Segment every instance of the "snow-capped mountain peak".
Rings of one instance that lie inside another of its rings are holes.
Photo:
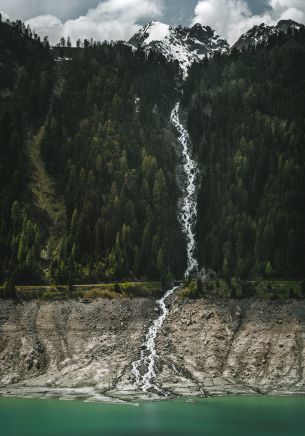
[[[139,30],[138,34],[142,36],[142,40],[145,41],[145,44],[148,44],[154,41],[162,41],[166,38],[170,36],[171,30],[171,26],[167,25],[167,24],[156,21],[152,21],[147,25],[143,28]]]
[[[269,26],[264,23],[255,26],[241,36],[238,41],[234,44],[232,48],[235,48],[241,51],[250,47],[255,47],[260,44],[268,41],[269,38],[273,35],[277,35],[281,33],[286,33],[291,30],[292,32],[300,30],[304,26],[292,20],[280,20],[277,25],[273,26]]]
[[[208,26],[204,26],[197,24],[190,28],[179,26],[175,28],[169,25],[159,22],[153,21],[142,28],[129,40],[129,44],[136,48],[142,48],[146,51],[154,50],[160,52],[170,61],[178,61],[185,78],[189,68],[193,62],[197,62],[207,57],[211,57],[216,53],[225,53],[229,51],[229,46],[227,42],[218,35]]]

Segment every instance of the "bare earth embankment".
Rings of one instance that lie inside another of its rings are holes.
[[[75,301],[55,301],[51,302],[35,300],[17,304],[11,301],[0,300],[0,394],[4,395],[73,398],[101,401],[148,398],[135,385],[130,371],[132,361],[138,358],[148,326],[157,315],[153,299],[134,299],[97,299],[88,304]],[[205,300],[187,301],[173,297],[169,315],[157,340],[158,366],[157,383],[174,395],[192,396],[205,395],[261,393],[280,394],[305,394],[304,364],[305,360],[305,300],[274,302],[247,300],[213,301]]]

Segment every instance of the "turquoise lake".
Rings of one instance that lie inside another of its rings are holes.
[[[305,436],[305,397],[230,397],[201,399],[194,402],[188,402],[184,400],[178,400],[151,402],[143,402],[136,405],[120,405],[92,403],[85,403],[77,401],[43,400],[30,399],[0,398],[0,436],[51,436],[61,435],[65,436],[136,435],[146,436],[153,435],[172,435],[241,436]]]

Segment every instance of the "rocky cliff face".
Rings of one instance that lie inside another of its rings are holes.
[[[156,316],[154,301],[148,299],[118,300],[106,300],[100,299],[88,304],[73,301],[61,302],[29,302],[18,304],[8,301],[0,301],[0,394],[89,399],[98,400],[143,398],[143,394],[135,385],[130,371],[132,361],[138,357],[148,326]],[[184,301],[173,296],[170,313],[157,340],[158,362],[157,383],[171,393],[177,395],[192,395],[242,393],[305,393],[304,363],[305,359],[305,301],[276,302],[240,301],[213,302],[205,300]]]

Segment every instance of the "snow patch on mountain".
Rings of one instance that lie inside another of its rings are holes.
[[[154,41],[163,41],[167,38],[170,37],[170,26],[160,22],[155,22],[153,26],[152,25],[148,36],[145,41],[147,45]]]
[[[163,23],[153,21],[137,32],[129,41],[129,45],[138,48],[142,48],[147,52],[154,50],[162,54],[170,61],[178,61],[184,77],[186,77],[189,68],[193,62],[199,62],[205,58],[209,58],[215,55],[215,53],[225,53],[229,51],[229,44],[212,30],[209,26],[204,26],[197,24],[190,28],[179,26],[175,28]]]
[[[191,65],[195,62],[199,62],[206,58],[212,58],[216,53],[224,54],[230,52],[230,47],[227,41],[219,36],[216,32],[209,27],[196,24],[192,27],[175,27],[156,21],[152,21],[135,33],[128,43],[134,50],[141,48],[147,53],[153,50],[162,54],[169,61],[178,61],[184,77],[185,78]],[[276,34],[300,31],[304,26],[292,20],[280,20],[276,26],[269,26],[263,23],[255,26],[240,37],[233,47],[241,51],[250,47],[254,47],[268,41],[271,36]]]

